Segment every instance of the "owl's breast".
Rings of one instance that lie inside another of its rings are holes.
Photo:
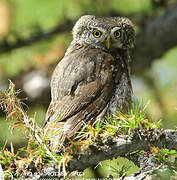
[[[111,99],[109,103],[108,114],[110,115],[115,114],[117,110],[123,111],[127,111],[129,109],[131,102],[131,100],[132,88],[129,74],[129,70],[127,62],[127,58],[128,54],[125,52],[121,52],[114,55],[113,53],[113,55],[115,62],[113,63],[114,69],[112,73],[113,75],[113,84],[112,95]]]

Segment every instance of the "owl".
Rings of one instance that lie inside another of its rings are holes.
[[[120,17],[101,17],[90,15],[85,15],[78,20],[74,26],[72,32],[73,36],[73,40],[70,45],[63,58],[58,64],[53,73],[51,81],[51,102],[48,108],[46,115],[45,127],[44,128],[45,135],[50,135],[50,148],[55,151],[62,145],[65,139],[74,135],[82,126],[84,124],[88,122],[92,123],[96,120],[102,118],[105,114],[114,115],[117,110],[126,111],[130,108],[132,90],[129,72],[128,63],[130,59],[128,50],[134,46],[135,33],[132,22],[128,18]]]

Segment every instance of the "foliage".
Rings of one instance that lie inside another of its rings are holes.
[[[35,163],[35,167],[41,167],[47,164],[58,163],[58,170],[62,169],[62,171],[66,176],[66,169],[67,163],[77,151],[77,154],[82,154],[87,151],[88,147],[98,141],[102,141],[110,136],[115,137],[120,134],[129,135],[137,128],[144,128],[148,129],[156,127],[160,127],[154,123],[145,118],[145,110],[146,108],[138,104],[139,103],[134,104],[132,109],[129,114],[124,114],[118,111],[115,117],[106,117],[105,119],[97,121],[93,124],[85,124],[81,131],[78,132],[76,136],[68,140],[68,142],[63,148],[60,153],[52,152],[48,146],[47,140],[51,138],[44,134],[44,129],[38,125],[36,121],[35,116],[31,117],[24,111],[21,100],[17,96],[19,92],[15,90],[15,85],[10,81],[8,90],[0,93],[0,105],[2,109],[6,112],[7,116],[7,120],[11,121],[11,129],[22,127],[26,130],[25,135],[28,139],[28,143],[26,148],[19,149],[15,154],[14,151],[13,145],[11,142],[11,152],[4,147],[0,152],[0,161],[9,177],[10,173],[14,172],[17,174],[12,176],[17,176],[23,171],[27,171],[25,168],[26,164]],[[109,171],[118,174],[115,176],[119,176],[127,174],[129,167],[126,165],[115,169],[112,165]],[[120,162],[116,161],[116,166],[118,166]]]
[[[104,172],[103,174],[103,178],[104,176],[105,178],[109,176],[111,176],[115,178],[127,176],[133,173],[135,173],[139,171],[139,168],[132,162],[127,159],[122,157],[118,157],[117,159],[113,158],[112,160],[107,160],[102,162],[98,167],[98,171],[100,172]]]
[[[164,180],[168,178],[168,179],[172,179],[172,180],[177,178],[177,151],[173,150],[165,149],[160,149],[156,155],[155,159],[159,161],[159,162],[164,165],[163,166],[154,172],[154,178]]]

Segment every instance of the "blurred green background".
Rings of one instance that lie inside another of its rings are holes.
[[[118,15],[130,17],[134,23],[137,33],[141,31],[143,24],[160,14],[164,13],[168,5],[174,3],[174,0],[164,1],[166,0],[77,0],[25,0],[0,0],[0,90],[3,91],[8,87],[8,79],[11,79],[16,85],[16,87],[22,89],[21,96],[27,106],[27,111],[33,116],[36,111],[36,119],[42,124],[50,98],[50,94],[49,83],[52,72],[57,63],[63,56],[72,39],[71,32],[72,25],[81,15],[90,14],[105,16],[114,16]],[[177,125],[177,46],[172,48],[166,51],[162,57],[154,61],[152,67],[144,70],[139,73],[132,75],[133,88],[135,97],[141,102],[148,105],[148,114],[156,121],[161,119],[164,128],[170,128],[174,129]],[[8,123],[5,119],[5,114],[0,111],[0,145],[2,146],[7,138],[8,142],[12,141],[15,146],[19,147],[23,146],[25,139],[18,130],[11,136],[8,126]],[[71,19],[72,23],[66,26],[66,30],[60,33],[54,33],[55,29]],[[8,49],[7,44],[13,47],[22,41],[22,45],[17,48]],[[36,36],[41,37],[41,40],[33,41]],[[50,38],[46,35],[49,32],[53,32]],[[27,40],[27,45],[24,44]]]

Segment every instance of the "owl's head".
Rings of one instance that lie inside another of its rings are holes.
[[[85,15],[80,18],[76,23],[74,27],[72,32],[73,34],[74,41],[80,44],[89,44],[97,48],[100,48],[105,50],[124,49],[132,48],[134,44],[135,37],[135,33],[132,22],[127,18],[121,17],[113,17],[107,18],[103,17],[99,17],[91,15]]]

